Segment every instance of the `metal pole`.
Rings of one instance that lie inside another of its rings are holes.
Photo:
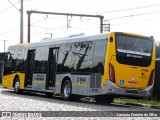
[[[23,0],[21,0],[21,4],[20,13],[20,44],[24,43],[23,42]]]
[[[67,30],[69,25],[68,24],[68,13],[67,16]]]
[[[69,27],[70,19],[69,21],[68,16],[71,16],[72,19],[72,16],[89,17],[99,18],[100,20],[100,33],[103,33],[103,22],[104,16],[98,15],[93,15],[79,14],[64,13],[50,12],[36,11],[30,10],[32,11],[27,11],[28,17],[28,43],[30,43],[30,16],[32,13],[43,14],[48,14],[59,15],[63,15],[67,16],[67,30]]]
[[[5,51],[6,47],[6,41],[8,40],[3,40],[4,44],[4,52],[7,52]]]
[[[100,33],[103,33],[103,21],[104,17],[102,16],[100,16]]]
[[[28,43],[30,43],[30,20],[31,12],[29,11],[27,11],[28,17]]]
[[[5,45],[6,41],[4,39],[4,51],[5,53],[5,49],[6,43]]]

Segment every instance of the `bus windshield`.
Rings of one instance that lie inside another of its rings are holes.
[[[126,64],[138,66],[149,66],[151,62],[152,48],[153,44],[153,40],[150,39],[152,38],[142,37],[133,36],[123,35],[117,35],[116,38],[116,45],[117,57],[117,61],[123,64]],[[143,60],[146,59],[146,61]]]

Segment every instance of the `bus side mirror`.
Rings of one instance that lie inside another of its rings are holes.
[[[110,37],[109,41],[110,39],[110,42],[113,42],[113,37]]]

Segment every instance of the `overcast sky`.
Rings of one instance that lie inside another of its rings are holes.
[[[155,37],[156,41],[160,41],[160,34],[159,30],[160,26],[160,0],[24,0],[24,42],[27,42],[27,16],[26,11],[29,10],[47,11],[54,12],[75,13],[79,14],[104,15],[104,20],[111,25],[111,31],[131,32]],[[83,33],[88,34],[94,34],[99,33],[100,21],[96,18],[69,17],[71,20],[69,29],[67,29],[67,17],[65,16],[46,15],[32,14],[31,17],[31,42],[41,41],[42,39],[50,36],[52,32],[53,38],[67,36],[73,34]],[[7,40],[6,45],[6,50],[9,45],[18,44],[20,40],[20,12],[16,9],[20,9],[20,0],[0,0],[0,44],[1,42],[0,52],[4,52],[3,44],[3,40]],[[10,4],[13,3],[15,7]]]

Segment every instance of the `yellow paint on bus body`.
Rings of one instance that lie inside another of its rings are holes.
[[[4,87],[9,88],[13,88],[14,84],[14,80],[16,77],[17,75],[19,77],[20,85],[20,89],[24,89],[24,85],[25,73],[24,73],[16,72],[18,73],[14,73],[7,75],[3,76],[2,81],[3,88]]]
[[[111,33],[106,36],[107,39],[108,37],[108,42],[107,46],[105,62],[104,75],[102,76],[102,80],[101,87],[104,88],[105,86],[106,80],[109,80],[109,63],[110,63],[114,66],[115,74],[115,81],[116,86],[124,88],[139,89],[145,89],[147,87],[151,72],[151,71],[155,69],[155,43],[153,42],[152,60],[150,66],[146,67],[136,66],[121,64],[116,60],[116,46],[115,37],[115,33]],[[144,36],[131,33],[123,33],[123,34],[140,37],[146,37]],[[121,85],[120,82],[122,80],[124,80],[124,85]],[[113,37],[113,41],[111,42],[109,41],[110,37]]]

